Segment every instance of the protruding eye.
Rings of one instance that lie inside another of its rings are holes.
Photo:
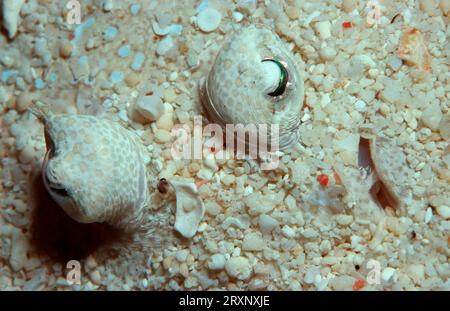
[[[283,95],[286,89],[289,78],[288,71],[284,63],[276,59],[270,58],[266,58],[261,61],[264,62],[270,62],[277,66],[272,66],[280,71],[275,74],[270,74],[271,78],[276,77],[277,77],[276,86],[271,89],[275,89],[269,93],[268,94],[269,96],[276,97]]]
[[[44,181],[44,184],[47,190],[48,191],[54,194],[64,197],[69,197],[69,195],[67,191],[64,187],[53,184],[49,179],[47,175],[47,166],[49,159],[53,153],[53,149],[48,149],[44,158],[43,168],[42,169],[42,173]]]
[[[62,188],[61,189],[53,188],[51,186],[52,191],[57,194],[61,196],[68,197],[69,195],[66,189]]]
[[[66,189],[62,187],[58,187],[52,184],[48,179],[46,174],[44,172],[45,183],[47,186],[49,191],[50,191],[60,196],[66,197],[69,196],[69,195]]]

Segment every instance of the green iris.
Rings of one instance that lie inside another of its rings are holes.
[[[288,72],[284,65],[278,60],[274,59],[264,59],[263,62],[266,61],[271,61],[273,62],[279,67],[280,71],[280,77],[278,85],[276,89],[272,92],[268,94],[269,96],[276,97],[281,95],[285,92],[288,80]]]

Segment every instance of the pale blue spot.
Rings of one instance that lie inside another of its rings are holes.
[[[16,78],[18,76],[19,72],[16,70],[5,70],[2,72],[1,79],[3,83],[7,82],[10,78],[11,77]]]
[[[51,73],[49,77],[49,79],[52,83],[53,82],[57,80],[57,75],[55,73]]]
[[[130,8],[131,14],[134,15],[138,14],[139,10],[140,12],[141,6],[140,4],[132,4]]]
[[[118,51],[118,55],[123,58],[126,57],[130,56],[131,52],[131,48],[129,44],[128,44],[121,46]]]
[[[120,71],[113,71],[111,74],[110,78],[111,82],[115,84],[121,82],[123,80],[124,76],[124,74]]]
[[[135,55],[133,62],[131,66],[132,69],[136,71],[140,70],[142,66],[145,59],[145,55],[141,52],[137,52]]]
[[[35,81],[35,85],[36,89],[42,89],[46,86],[45,82],[41,79],[36,79]]]
[[[104,30],[103,35],[106,40],[113,40],[116,36],[118,32],[118,29],[116,27],[112,26],[109,26]]]

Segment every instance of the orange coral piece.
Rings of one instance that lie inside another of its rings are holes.
[[[364,279],[357,279],[354,284],[352,288],[355,291],[362,289],[365,285],[365,283]]]
[[[431,57],[425,44],[422,36],[419,30],[415,28],[406,28],[403,33],[400,39],[400,43],[397,52],[398,57],[399,57],[407,62],[412,64],[420,69],[428,72],[431,71]]]
[[[317,176],[317,180],[322,187],[326,187],[328,185],[329,179],[328,175],[324,174],[321,174]]]

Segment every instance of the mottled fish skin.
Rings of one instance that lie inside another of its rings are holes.
[[[147,183],[146,170],[143,158],[142,148],[134,135],[119,124],[108,120],[86,115],[56,115],[49,113],[43,117],[48,152],[43,167],[43,178],[50,193],[70,217],[82,223],[105,222],[119,228],[131,231],[139,229],[143,220],[144,207],[148,204],[149,194]]]
[[[218,54],[214,64],[208,76],[200,87],[202,102],[211,118],[222,125],[229,124],[279,124],[279,149],[285,149],[298,140],[298,130],[300,123],[300,113],[304,98],[304,86],[302,78],[299,73],[292,54],[277,35],[269,28],[258,25],[251,25],[238,30],[225,41]],[[263,77],[264,72],[260,70],[262,59],[271,58],[277,59],[287,64],[289,83],[283,95],[276,97],[272,97],[264,92]]]

